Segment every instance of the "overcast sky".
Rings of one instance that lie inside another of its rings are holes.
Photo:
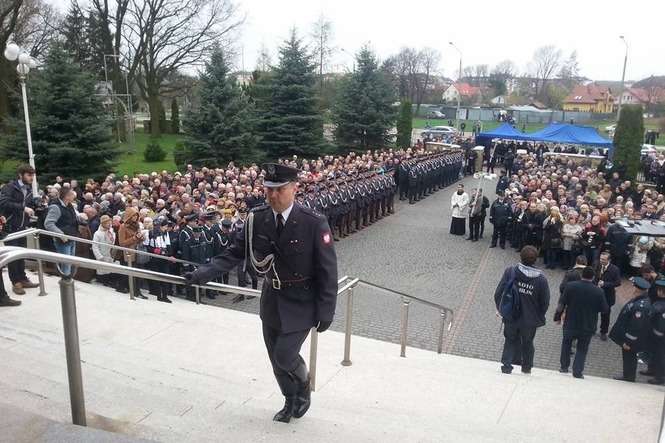
[[[441,71],[445,75],[456,78],[459,57],[448,42],[453,41],[463,51],[463,65],[487,64],[491,67],[501,60],[512,59],[523,73],[535,49],[543,45],[554,45],[562,49],[565,57],[576,49],[581,75],[600,80],[620,80],[625,47],[619,37],[624,34],[629,45],[629,54],[626,79],[639,79],[651,75],[665,75],[665,36],[662,30],[662,21],[665,16],[665,0],[633,0],[617,7],[613,2],[594,0],[561,0],[555,1],[525,0],[477,0],[472,2],[384,0],[237,0],[240,10],[248,16],[241,35],[245,69],[253,69],[261,45],[266,44],[276,62],[277,47],[295,25],[303,36],[309,37],[313,24],[322,13],[333,23],[334,45],[352,53],[368,42],[382,60],[405,45],[417,48],[428,46],[439,50],[442,55]],[[338,49],[332,64],[352,67],[352,58]],[[69,0],[50,0],[61,8],[65,8]]]

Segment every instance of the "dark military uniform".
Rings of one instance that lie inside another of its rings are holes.
[[[337,293],[337,263],[331,231],[325,217],[295,202],[285,221],[283,216],[287,211],[277,214],[268,206],[254,209],[244,227],[243,235],[238,235],[230,248],[207,265],[185,276],[192,284],[203,283],[211,280],[221,273],[231,270],[246,258],[247,250],[253,263],[264,277],[260,307],[260,317],[263,323],[264,340],[276,379],[286,400],[284,408],[273,418],[278,421],[288,422],[292,416],[298,417],[303,416],[309,406],[309,385],[306,365],[299,352],[311,328],[317,326],[320,331],[327,329],[332,322],[335,312]],[[267,165],[268,172],[264,186],[280,187],[278,170],[291,168],[280,165]],[[295,176],[288,181],[295,181]]]
[[[623,379],[629,381],[635,381],[637,365],[637,353],[646,349],[648,339],[651,329],[650,315],[651,311],[651,304],[646,290],[644,293],[624,305],[616,321],[609,334],[610,339],[618,345],[622,347],[623,371]],[[623,348],[624,344],[628,346],[629,350]]]

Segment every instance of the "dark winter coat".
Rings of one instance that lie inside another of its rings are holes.
[[[518,263],[515,280],[520,295],[521,315],[517,322],[520,327],[529,328],[545,326],[545,316],[549,306],[550,294],[548,282],[541,270]],[[511,267],[508,267],[505,271],[495,291],[494,298],[497,310],[506,285],[510,277]]]

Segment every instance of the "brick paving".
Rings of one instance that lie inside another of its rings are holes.
[[[474,243],[449,234],[451,213],[450,198],[456,186],[450,186],[413,205],[399,203],[396,207],[396,213],[353,235],[336,243],[340,275],[352,276],[447,306],[455,311],[456,317],[453,327],[444,337],[444,352],[495,361],[499,361],[503,340],[500,320],[496,317],[493,302],[494,290],[506,266],[517,262],[518,254],[512,250],[488,249],[492,226],[486,222],[485,238]],[[355,292],[353,307],[353,334],[399,343],[401,301],[399,296],[360,286]],[[557,370],[562,329],[551,321],[558,298],[558,287],[564,272],[545,270],[552,291],[546,326],[539,329],[536,338],[535,367]],[[424,305],[411,303],[409,313],[408,345],[436,351],[439,332],[439,312]],[[590,375],[610,377],[620,373],[621,350],[610,341],[602,343],[596,336],[591,343],[585,372]],[[228,298],[221,297],[212,304],[258,314],[258,299],[232,304]],[[345,295],[338,300],[337,314],[332,329],[343,332],[345,323],[346,299]],[[612,310],[614,320],[622,303],[622,295],[631,290],[626,283],[619,292],[617,305]],[[468,191],[479,182],[468,176],[463,181]],[[493,198],[495,184],[489,182],[485,187],[488,198]],[[237,280],[232,276],[231,285]]]

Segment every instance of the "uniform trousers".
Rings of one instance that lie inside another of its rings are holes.
[[[530,370],[533,365],[533,361],[535,350],[533,343],[536,332],[536,327],[522,327],[518,324],[513,322],[504,322],[504,333],[505,341],[501,361],[505,369],[512,370],[512,365],[515,360],[515,356],[521,354],[521,364],[522,370]]]
[[[633,350],[627,351],[622,348],[623,375],[624,379],[631,381],[635,381],[636,377],[637,365],[637,353]]]
[[[299,354],[301,347],[310,331],[310,329],[288,333],[284,333],[263,323],[263,336],[267,351],[273,370],[276,379],[282,393],[286,397],[293,397],[298,393],[299,387],[304,380],[300,381],[296,380],[295,375],[296,372],[306,373],[306,366],[304,360]]]

